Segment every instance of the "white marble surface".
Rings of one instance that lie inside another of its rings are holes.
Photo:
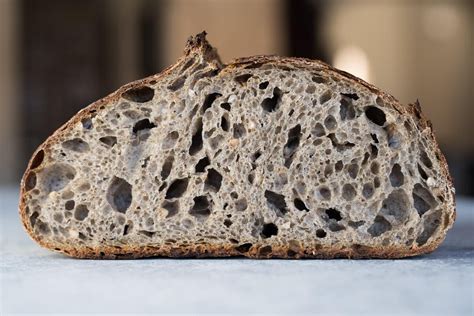
[[[1,270],[0,315],[20,313],[98,314],[137,313],[215,313],[310,314],[408,315],[412,314],[441,315],[473,315],[474,259],[474,200],[458,199],[458,219],[443,245],[432,254],[410,259],[397,260],[278,260],[218,259],[196,260],[153,259],[114,261],[75,260],[44,250],[31,241],[21,227],[17,213],[17,190],[4,188],[0,190]]]

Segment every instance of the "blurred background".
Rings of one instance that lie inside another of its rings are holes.
[[[474,6],[472,0],[341,0],[329,1],[307,0],[174,0],[161,1],[141,0],[87,0],[77,1],[55,0],[0,0],[0,160],[0,184],[17,185],[32,152],[50,134],[84,106],[106,95],[125,83],[160,71],[175,61],[181,54],[187,37],[206,29],[210,41],[218,50],[225,63],[234,58],[259,54],[273,54],[317,58],[359,76],[392,94],[405,104],[419,100],[426,115],[432,120],[438,140],[448,160],[458,194],[474,195],[474,117],[473,113],[474,87]]]

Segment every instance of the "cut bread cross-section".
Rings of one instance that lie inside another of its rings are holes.
[[[115,92],[83,109],[45,141],[34,153],[23,178],[21,188],[20,213],[24,226],[32,238],[46,248],[81,258],[134,258],[156,256],[183,257],[245,256],[255,258],[397,258],[432,252],[444,239],[455,218],[454,190],[445,159],[435,140],[430,122],[422,115],[418,102],[407,106],[362,80],[318,61],[304,59],[261,56],[238,59],[228,64],[223,64],[202,33],[189,39],[183,57],[162,73],[125,85]]]

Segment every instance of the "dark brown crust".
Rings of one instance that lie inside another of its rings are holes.
[[[124,259],[150,257],[224,257],[243,256],[251,258],[318,258],[322,259],[339,258],[401,258],[424,254],[434,251],[442,242],[448,229],[453,225],[455,218],[455,209],[443,233],[420,248],[415,245],[410,248],[382,247],[368,247],[360,245],[342,249],[332,248],[325,248],[318,244],[296,249],[285,246],[273,246],[270,255],[262,254],[259,249],[268,245],[253,245],[248,252],[242,253],[237,250],[237,245],[230,244],[224,245],[203,244],[188,246],[179,245],[145,246],[127,246],[115,247],[107,246],[92,248],[81,246],[60,249],[44,240],[39,236],[35,234],[28,220],[25,199],[26,191],[25,184],[30,171],[34,170],[32,166],[34,159],[39,151],[48,149],[60,137],[62,132],[71,127],[94,112],[100,110],[101,106],[113,103],[119,99],[122,93],[132,88],[153,84],[180,67],[190,54],[196,54],[200,56],[207,62],[214,63],[223,73],[258,65],[269,65],[289,69],[312,69],[324,72],[328,75],[337,75],[341,78],[360,84],[379,96],[385,103],[391,106],[402,115],[414,117],[420,131],[429,128],[432,142],[436,146],[434,149],[440,159],[441,171],[450,183],[450,188],[453,195],[453,209],[454,207],[454,185],[448,170],[447,162],[436,141],[432,128],[431,122],[426,119],[422,113],[418,102],[405,106],[401,105],[394,97],[380,90],[374,86],[346,72],[334,68],[320,61],[301,58],[293,58],[270,56],[257,56],[237,59],[226,65],[222,65],[214,48],[211,47],[205,38],[206,33],[202,32],[188,40],[183,56],[177,62],[160,73],[122,86],[116,91],[86,107],[78,113],[62,126],[42,144],[34,152],[21,181],[19,208],[20,217],[24,227],[32,239],[45,248],[77,258],[100,259]]]

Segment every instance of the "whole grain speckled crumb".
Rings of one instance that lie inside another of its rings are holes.
[[[79,258],[134,258],[154,256],[189,257],[244,256],[255,258],[397,258],[431,252],[442,242],[455,217],[454,189],[445,160],[435,140],[430,122],[423,117],[418,102],[405,107],[392,97],[360,79],[318,61],[304,59],[261,56],[239,59],[225,65],[201,33],[189,39],[184,56],[164,72],[127,85],[82,110],[44,142],[35,152],[22,179],[20,205],[21,219],[30,236],[42,246]]]

